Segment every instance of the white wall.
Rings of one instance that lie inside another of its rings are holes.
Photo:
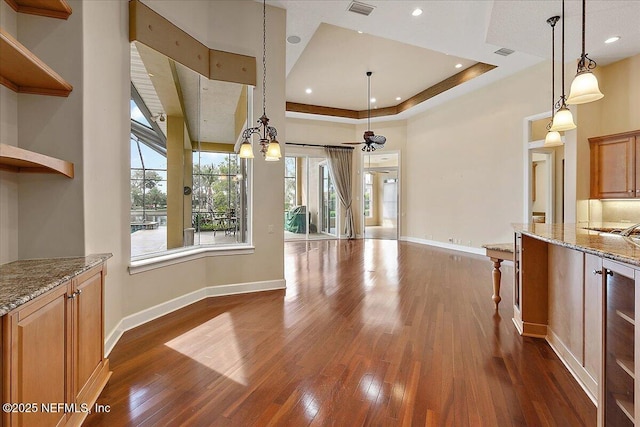
[[[548,64],[541,64],[459,98],[408,120],[406,157],[404,162],[407,197],[406,206],[406,234],[411,237],[446,242],[451,238],[460,241],[462,245],[478,247],[485,243],[513,240],[511,223],[521,222],[523,205],[522,184],[523,157],[522,118],[545,111],[550,98],[550,88],[548,84]]]
[[[18,260],[18,175],[12,172],[0,171],[0,264]],[[18,111],[18,95],[4,86],[0,86],[0,143],[14,146],[18,145],[17,115]],[[17,37],[17,15],[6,2],[0,2],[0,26],[12,36]]]
[[[83,117],[83,145],[85,245],[85,253],[113,253],[113,257],[108,262],[105,297],[107,333],[123,316],[123,301],[127,295],[129,277],[127,270],[130,249],[129,224],[129,154],[129,106],[130,94],[129,83],[130,61],[128,37],[128,6],[126,2],[108,2],[88,1],[83,4]]]
[[[129,70],[126,2],[86,2],[85,25],[85,72],[94,74],[85,78],[85,126],[97,126],[101,131],[100,137],[85,141],[84,155],[86,184],[84,190],[87,252],[111,252],[115,255],[109,263],[106,290],[106,334],[110,333],[122,318],[207,286],[264,281],[284,281],[283,223],[282,219],[284,162],[266,162],[258,156],[254,161],[253,189],[254,193],[253,232],[254,254],[212,257],[186,262],[131,276],[126,272],[130,248],[128,171],[129,163],[128,112]],[[262,55],[262,5],[256,2],[215,1],[159,1],[144,1],[150,7],[211,48],[255,56],[260,64]],[[273,125],[278,129],[280,141],[285,141],[285,10],[267,6],[268,75],[267,112]],[[261,66],[258,67],[258,85],[254,97],[254,116],[259,117],[262,112]],[[100,111],[109,118],[109,123],[99,123],[89,116]],[[273,235],[268,232],[268,225],[274,225]],[[95,180],[88,168],[97,170]],[[104,58],[97,57],[102,53],[108,53]],[[91,134],[85,129],[85,139]],[[100,80],[108,75],[106,83]],[[238,25],[239,22],[256,24]]]
[[[83,189],[84,185],[83,146],[83,53],[82,13],[83,1],[68,1],[73,10],[68,20],[56,19],[18,13],[18,40],[72,85],[74,89],[67,98],[62,97],[22,94],[18,95],[18,145],[23,148],[73,162],[75,166],[75,179],[69,179],[61,175],[19,174],[19,259],[64,256],[84,255],[84,212]]]

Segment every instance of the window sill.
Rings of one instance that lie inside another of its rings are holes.
[[[166,253],[142,259],[131,260],[129,267],[129,274],[132,275],[159,268],[207,257],[218,256],[243,255],[253,254],[256,247],[247,245],[238,245],[236,246],[227,246],[221,247],[203,246],[192,249],[178,251],[171,253]]]

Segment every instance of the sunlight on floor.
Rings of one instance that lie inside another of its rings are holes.
[[[233,326],[233,322],[229,313],[224,313],[203,324],[165,343],[165,345],[182,354],[219,373],[229,379],[243,386],[247,386],[248,382],[246,377],[243,359]],[[210,340],[210,345],[206,346],[206,352],[202,352],[202,344]],[[197,346],[193,346],[192,342],[198,342]]]

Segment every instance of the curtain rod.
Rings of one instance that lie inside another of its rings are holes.
[[[327,148],[334,148],[352,150],[355,148],[353,147],[346,147],[331,145],[321,145],[315,144],[295,143],[290,143],[288,142],[284,144],[286,145],[303,146],[320,148],[318,147]]]

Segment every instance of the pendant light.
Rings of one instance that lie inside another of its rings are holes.
[[[554,109],[555,95],[555,26],[560,18],[559,16],[553,16],[546,21],[552,27],[552,54],[551,58],[552,78],[552,100],[551,119],[547,127],[548,132],[547,132],[543,147],[553,147],[562,145],[562,140],[558,131],[552,131],[550,130],[553,123],[554,114],[555,108]]]
[[[571,85],[570,94],[566,104],[582,104],[592,102],[600,99],[605,96],[600,92],[597,79],[591,70],[596,69],[596,62],[589,58],[585,50],[585,18],[586,0],[582,0],[582,50],[581,57],[578,63],[576,76]]]
[[[562,0],[562,75],[562,95],[556,105],[559,107],[553,118],[553,123],[550,131],[564,131],[571,130],[576,128],[572,115],[566,104],[565,85],[564,86],[565,75],[564,71],[565,65],[565,57],[564,53],[565,43],[565,0]]]
[[[258,120],[259,125],[255,127],[245,129],[242,134],[243,140],[239,152],[239,157],[247,159],[254,158],[252,146],[250,140],[253,134],[262,134],[259,141],[261,147],[260,151],[263,155],[266,161],[277,161],[282,157],[279,143],[276,139],[277,131],[275,127],[269,126],[269,119],[266,114],[266,75],[267,71],[266,64],[266,0],[263,0],[263,83],[262,87],[263,93],[262,103],[263,109],[263,114]]]

